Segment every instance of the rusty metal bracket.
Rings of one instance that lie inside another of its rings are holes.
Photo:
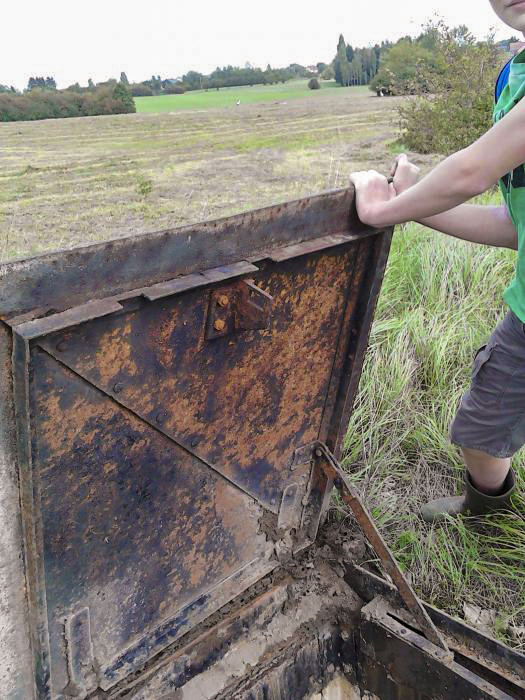
[[[295,450],[290,461],[290,470],[293,471],[304,465],[310,465],[312,461],[313,457],[313,452],[315,448],[317,443],[313,442],[301,446]]]
[[[252,330],[266,330],[270,328],[273,308],[273,297],[256,285],[253,279],[245,279],[233,285],[216,289],[210,293],[210,302],[206,326],[206,339],[210,340],[222,337],[238,332]]]
[[[318,441],[315,448],[314,454],[327,478],[332,479],[335,487],[339,492],[343,500],[352,510],[356,519],[374,550],[379,557],[386,571],[391,577],[398,590],[403,601],[420,626],[425,637],[443,651],[449,652],[448,646],[430,618],[425,609],[404,575],[394,557],[362,502],[355,488],[348,480],[339,463],[324,443]]]

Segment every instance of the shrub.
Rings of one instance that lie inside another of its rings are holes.
[[[135,83],[130,86],[131,92],[133,97],[146,96],[153,96],[153,90],[149,86],[142,83]]]
[[[431,51],[419,43],[404,38],[385,52],[379,71],[370,83],[369,89],[379,94],[392,95],[404,95],[421,93],[428,90],[428,76],[433,75],[441,70],[439,58]]]
[[[334,69],[332,65],[328,65],[323,71],[320,76],[322,80],[334,80],[335,78],[335,73]]]
[[[185,87],[181,84],[173,84],[166,86],[163,90],[164,95],[165,94],[184,94],[186,90],[185,91]]]
[[[135,112],[135,105],[129,88],[123,84],[113,82],[89,91],[79,93],[73,90],[48,90],[36,88],[22,95],[11,93],[0,93],[0,121],[15,121],[70,117],[89,116]]]
[[[119,81],[114,87],[112,93],[113,99],[122,104],[122,110],[114,110],[114,112],[128,113],[137,111],[136,110],[135,104],[128,84]]]
[[[309,81],[308,84],[308,88],[311,90],[316,90],[320,89],[321,86],[318,79],[316,77],[312,77]]]
[[[477,42],[466,27],[451,29],[441,22],[435,25],[436,55],[443,65],[443,70],[438,72],[422,69],[422,81],[427,84],[428,92],[420,91],[417,96],[409,99],[399,106],[399,112],[401,131],[401,139],[408,149],[422,153],[440,153],[446,155],[468,146],[491,127],[495,81],[505,59],[492,41]]]

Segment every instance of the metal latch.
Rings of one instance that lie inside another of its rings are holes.
[[[211,294],[206,327],[206,339],[210,340],[222,337],[238,332],[252,330],[265,330],[270,329],[273,309],[273,297],[255,284],[253,279],[245,279],[232,285],[213,290]]]

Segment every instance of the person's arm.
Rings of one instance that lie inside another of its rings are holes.
[[[505,205],[488,206],[463,204],[448,211],[431,217],[420,219],[419,223],[438,231],[464,240],[489,246],[509,248],[516,250],[518,246],[518,237],[517,230],[512,221]]]
[[[356,188],[358,214],[363,222],[376,227],[391,225],[413,220],[421,220],[450,210],[487,190],[504,175],[525,162],[525,100],[521,100],[508,114],[472,145],[448,157],[418,183],[397,196],[393,188],[382,175],[373,171],[352,174],[351,179]]]
[[[518,243],[517,231],[509,215],[505,205],[495,206],[485,206],[462,204],[448,211],[418,221],[420,223],[433,229],[458,238],[479,244],[517,249]],[[401,154],[396,159],[391,171],[392,181],[397,196],[416,185],[420,176],[420,170],[415,164],[411,163],[405,154]]]

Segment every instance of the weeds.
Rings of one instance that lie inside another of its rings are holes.
[[[501,296],[514,271],[514,252],[475,246],[446,237],[412,223],[396,231],[358,396],[345,442],[345,464],[404,570],[411,572],[414,585],[426,600],[452,613],[461,614],[464,601],[497,611],[499,622],[492,632],[504,636],[502,620],[523,625],[525,618],[525,501],[522,495],[515,496],[515,512],[479,519],[469,518],[451,519],[442,527],[429,527],[416,515],[422,503],[433,498],[462,492],[463,467],[457,449],[448,442],[448,428],[461,396],[468,386],[471,362],[476,349],[484,342],[506,310]],[[523,494],[525,454],[518,454],[514,461]]]
[[[137,192],[141,197],[145,198],[150,195],[153,190],[153,181],[149,178],[148,178],[141,174],[137,174],[137,183],[136,188]]]

